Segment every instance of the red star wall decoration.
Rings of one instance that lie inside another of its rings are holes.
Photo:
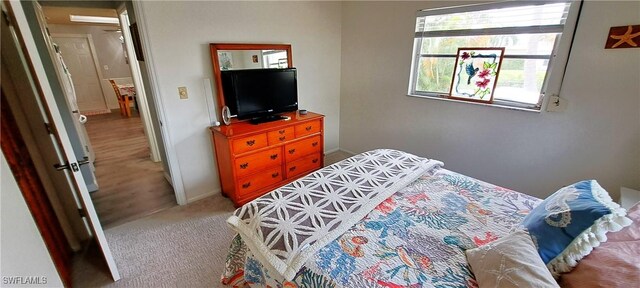
[[[605,46],[605,49],[624,48],[640,48],[640,25],[629,25],[627,26],[611,27],[609,33]]]

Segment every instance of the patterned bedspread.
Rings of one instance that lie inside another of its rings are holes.
[[[396,193],[379,205],[364,218],[341,236],[317,252],[305,264],[292,281],[285,281],[283,277],[266,269],[252,254],[239,236],[235,237],[231,245],[221,283],[237,287],[459,287],[477,287],[468,265],[463,251],[495,240],[509,233],[511,229],[519,224],[526,214],[542,200],[490,184],[444,169],[435,169]]]

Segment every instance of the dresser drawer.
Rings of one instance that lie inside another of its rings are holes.
[[[282,170],[280,166],[268,169],[251,176],[239,179],[236,183],[236,190],[239,198],[244,198],[248,196],[253,192],[263,188],[277,183],[283,180]]]
[[[285,149],[284,152],[286,160],[289,161],[294,160],[321,150],[321,136],[318,135],[305,139],[291,143],[285,145]]]
[[[258,134],[253,136],[232,140],[232,149],[235,155],[237,154],[265,147],[268,145],[267,138],[266,134]]]
[[[311,121],[305,123],[296,125],[295,128],[295,134],[297,138],[312,134],[320,132],[320,121]]]
[[[321,167],[322,163],[321,158],[322,157],[321,153],[317,153],[302,158],[298,160],[287,163],[286,168],[287,178],[295,177],[309,172]]]
[[[236,174],[238,178],[246,176],[259,171],[265,168],[270,167],[277,166],[281,166],[282,160],[281,150],[279,146],[265,151],[260,152],[237,158],[234,162],[235,164]]]
[[[269,145],[275,145],[289,140],[293,140],[295,136],[294,135],[294,128],[292,127],[288,127],[284,128],[268,132],[267,135]]]

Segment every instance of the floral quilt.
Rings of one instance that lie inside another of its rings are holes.
[[[411,184],[392,195],[346,232],[317,252],[305,264],[292,281],[286,281],[282,276],[267,269],[254,257],[238,234],[232,241],[221,283],[235,287],[473,287],[477,286],[466,260],[464,251],[493,241],[509,233],[541,200],[484,182],[444,169],[435,169],[425,174]]]

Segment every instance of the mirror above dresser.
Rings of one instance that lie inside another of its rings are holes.
[[[259,69],[280,68],[288,68],[288,59],[286,50],[219,50],[217,51],[219,62],[219,66],[221,70]]]
[[[252,69],[272,69],[293,68],[291,44],[245,44],[223,43],[210,43],[210,50],[217,96],[218,110],[221,112],[226,105],[222,83],[221,75],[222,71]]]

